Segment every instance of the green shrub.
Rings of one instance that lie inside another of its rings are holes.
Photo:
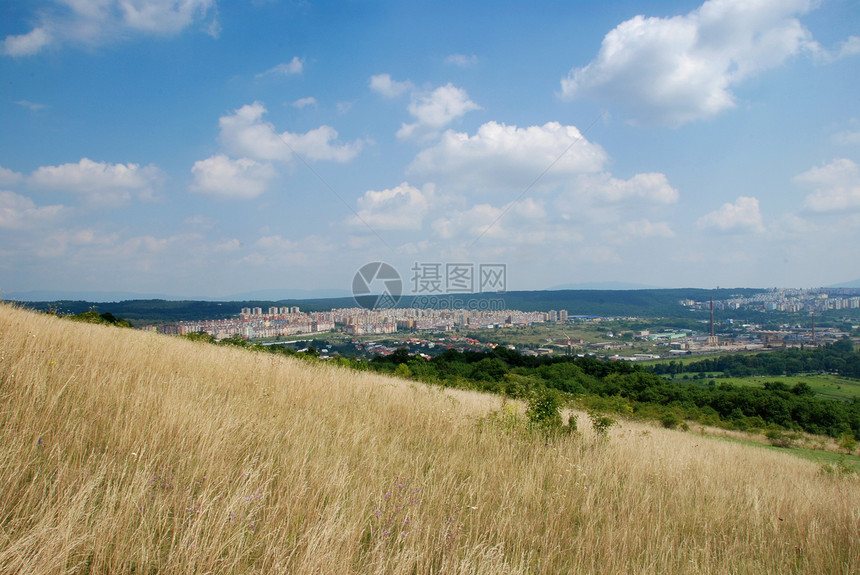
[[[765,437],[770,441],[771,445],[778,447],[787,448],[792,448],[794,436],[777,429],[770,429],[765,432]]]
[[[113,325],[121,327],[132,327],[131,323],[123,318],[119,318],[108,312],[100,314],[98,312],[94,307],[88,311],[72,316],[68,316],[68,319],[80,322],[107,325]]]
[[[589,411],[588,415],[591,421],[593,429],[600,438],[605,438],[607,435],[609,430],[617,421],[609,415],[595,411]]]
[[[662,415],[660,419],[663,426],[668,429],[675,429],[682,423],[682,419],[674,412],[670,411]]]
[[[839,445],[840,449],[844,449],[847,454],[851,454],[856,450],[857,446],[857,441],[853,435],[849,433],[843,433],[840,439]]]
[[[400,378],[409,379],[412,375],[411,371],[407,364],[401,363],[396,367],[395,371],[395,375]]]
[[[549,432],[561,431],[564,426],[560,412],[562,401],[561,395],[557,391],[550,389],[542,389],[534,393],[529,401],[528,408],[526,414],[531,427],[543,430]]]

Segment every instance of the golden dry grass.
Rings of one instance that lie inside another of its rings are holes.
[[[0,304],[0,573],[756,573],[857,573],[860,569],[860,486],[855,479],[822,475],[815,464],[787,455],[628,422],[614,428],[605,442],[584,428],[580,436],[549,439],[491,424],[485,414],[500,407],[499,398],[430,388],[375,375],[116,328],[78,324]]]

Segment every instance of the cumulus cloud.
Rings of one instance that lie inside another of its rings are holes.
[[[514,188],[523,190],[549,167],[543,180],[556,183],[575,174],[600,171],[608,159],[601,146],[587,141],[575,126],[565,126],[555,122],[521,128],[489,121],[482,125],[473,136],[449,130],[444,133],[438,143],[420,152],[407,169],[408,174],[447,182],[453,187],[487,191]]]
[[[503,216],[504,209],[487,204],[478,204],[466,210],[453,212],[434,221],[431,228],[443,239],[450,239],[464,235],[476,238],[484,234],[489,234],[489,237],[503,238],[505,236],[501,225],[492,226]]]
[[[204,17],[214,5],[214,0],[120,0],[118,4],[121,15],[121,22],[130,28],[154,33],[165,34],[177,33],[192,23],[195,19]],[[96,0],[99,4],[110,4],[107,2]],[[79,1],[75,4],[87,4]]]
[[[371,76],[370,82],[370,89],[375,92],[387,98],[396,98],[413,89],[412,83],[408,81],[394,81],[388,73]]]
[[[281,63],[263,72],[256,75],[257,78],[268,76],[284,76],[297,75],[303,73],[304,60],[299,58],[296,56],[289,62]]]
[[[677,202],[679,195],[678,191],[670,185],[666,176],[661,173],[648,173],[638,174],[627,180],[616,178],[607,173],[602,173],[595,175],[584,176],[578,179],[577,185],[572,189],[577,199],[587,198],[592,204],[615,203],[640,199],[659,204],[669,204]]]
[[[478,63],[478,58],[476,55],[452,54],[446,58],[446,63],[454,65],[459,67],[466,68],[474,66]]]
[[[434,219],[431,227],[438,238],[449,242],[481,239],[489,246],[535,246],[545,242],[582,243],[585,236],[602,237],[619,244],[637,239],[674,237],[674,232],[667,222],[644,218],[649,210],[658,211],[678,201],[679,194],[663,173],[642,173],[623,180],[604,170],[609,158],[602,147],[585,139],[576,127],[552,122],[539,126],[519,127],[490,122],[480,127],[474,135],[447,130],[436,144],[418,153],[406,172],[411,176],[435,182],[450,200],[444,215]],[[488,203],[471,204],[471,192],[502,193],[509,198],[512,192],[520,192],[516,201],[499,206]]]
[[[362,140],[341,144],[336,143],[339,134],[334,128],[325,125],[303,134],[287,132],[278,133],[270,123],[263,121],[263,117],[267,112],[265,106],[258,101],[237,110],[231,115],[221,117],[219,121],[221,142],[234,155],[247,157],[259,161],[276,161],[291,162],[295,153],[308,160],[325,160],[343,163],[349,162],[359,154],[365,144]]]
[[[16,185],[23,180],[22,174],[18,173],[6,168],[0,166],[0,186],[12,186]]]
[[[401,139],[427,139],[437,136],[439,131],[455,120],[471,111],[481,109],[476,103],[470,100],[466,91],[449,83],[432,90],[417,91],[410,81],[397,82],[393,80],[389,74],[380,74],[371,77],[370,84],[371,90],[387,98],[392,99],[410,92],[410,101],[407,110],[416,121],[411,123],[403,123],[396,136]]]
[[[547,213],[543,204],[532,198],[526,198],[517,202],[512,202],[500,207],[485,203],[475,205],[463,210],[448,210],[445,215],[434,220],[431,227],[439,238],[460,246],[465,242],[467,246],[479,240],[486,246],[500,247],[504,246],[515,247],[540,245],[553,240],[567,239],[569,235],[547,221]]]
[[[671,238],[675,237],[675,233],[667,222],[653,222],[648,219],[644,218],[623,223],[612,234],[612,240],[618,243],[627,243],[632,241],[653,238]]]
[[[220,199],[252,199],[265,192],[270,181],[277,175],[271,164],[258,162],[248,158],[232,159],[225,155],[219,154],[203,160],[196,162],[192,168],[194,179],[191,190],[197,193]]]
[[[424,218],[434,201],[433,186],[427,186],[423,191],[411,186],[406,181],[394,188],[378,191],[368,190],[358,201],[358,215],[349,218],[348,223],[354,227],[361,227],[368,226],[375,230],[412,230],[419,231],[422,227]]]
[[[176,34],[196,22],[200,22],[213,15],[206,29],[211,35],[217,35],[220,28],[214,15],[215,0],[54,0],[38,11],[39,24],[30,31],[22,34],[7,36],[3,42],[3,53],[9,56],[19,57],[37,54],[49,46],[70,43],[89,45],[99,44],[127,36],[129,32],[163,35]]]
[[[726,233],[763,232],[764,228],[759,208],[759,202],[757,198],[741,196],[733,203],[726,203],[718,209],[703,216],[698,221],[698,225],[703,228],[712,229]]]
[[[29,229],[55,220],[69,209],[61,205],[56,205],[37,207],[30,198],[8,191],[0,191],[0,228],[19,230]]]
[[[804,50],[814,54],[821,50],[797,18],[813,8],[812,0],[709,0],[687,15],[668,18],[637,16],[620,24],[606,35],[596,58],[585,66],[573,69],[561,82],[563,98],[585,97],[615,103],[629,110],[636,122],[676,126],[692,121],[710,117],[737,106],[732,87],[764,70],[775,67]],[[845,50],[853,50],[851,43]]]
[[[839,145],[855,145],[860,144],[860,131],[844,130],[832,135],[830,140]]]
[[[10,35],[5,38],[3,44],[3,53],[10,56],[27,56],[35,54],[39,52],[51,42],[52,38],[49,32],[45,28],[39,27],[25,34],[17,35]]]
[[[292,103],[292,106],[297,108],[302,109],[306,107],[311,107],[316,108],[318,104],[316,99],[313,97],[306,97],[297,100]]]
[[[815,167],[808,171],[795,177],[794,182],[800,186],[814,190],[805,198],[804,207],[812,212],[840,212],[860,209],[860,166],[851,160],[843,158],[834,160],[829,163],[819,167]]]
[[[215,243],[212,248],[213,253],[225,253],[234,252],[242,248],[242,244],[239,239],[233,238],[229,238]]]
[[[408,111],[417,121],[410,124],[403,124],[401,128],[397,133],[397,137],[402,139],[431,137],[436,135],[440,129],[471,111],[481,109],[478,105],[470,100],[466,91],[449,84],[428,92],[413,92]]]
[[[298,242],[285,238],[279,235],[271,235],[267,236],[263,236],[254,243],[255,247],[262,248],[267,250],[290,251],[298,249],[299,245]]]
[[[44,166],[39,168],[29,176],[28,182],[32,187],[61,192],[70,192],[81,196],[89,203],[96,205],[115,205],[124,203],[133,197],[146,200],[153,198],[163,179],[163,173],[153,165],[142,167],[138,164],[114,164],[93,161],[84,157],[77,163],[69,163],[56,166]]]
[[[856,36],[852,36],[841,44],[837,56],[839,58],[854,56],[860,54],[860,37]]]

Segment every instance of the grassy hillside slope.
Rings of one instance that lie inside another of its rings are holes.
[[[605,442],[580,423],[581,435],[546,439],[486,415],[500,406],[499,398],[430,388],[379,376],[111,327],[74,323],[0,304],[0,573],[851,573],[860,571],[860,486],[854,477],[820,473],[817,465],[791,456],[628,422],[614,428]]]

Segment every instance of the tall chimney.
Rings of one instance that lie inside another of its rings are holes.
[[[816,340],[815,331],[815,330],[814,309],[812,312],[812,343],[814,347],[815,345]]]
[[[710,302],[710,335],[713,339],[715,335],[714,322],[713,299],[711,295]]]

